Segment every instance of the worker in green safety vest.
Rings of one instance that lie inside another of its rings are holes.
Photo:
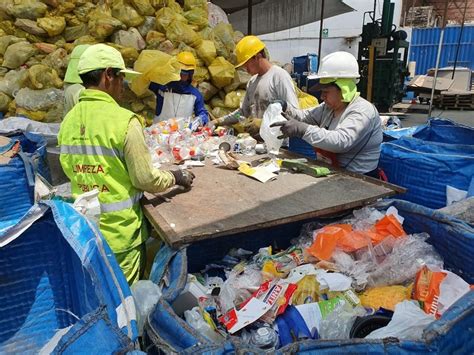
[[[195,175],[185,170],[164,171],[153,168],[143,133],[143,119],[134,113],[119,106],[118,102],[123,91],[124,77],[130,78],[141,74],[125,68],[124,60],[118,50],[103,44],[98,44],[88,47],[80,57],[77,69],[85,88],[80,94],[78,103],[69,111],[61,125],[58,138],[60,149],[60,162],[65,173],[71,181],[72,192],[75,197],[96,188],[99,192],[99,200],[101,209],[100,222],[100,229],[112,250],[130,285],[139,279],[144,270],[146,257],[145,252],[145,242],[148,237],[147,226],[139,202],[143,191],[160,192],[176,184],[189,188]]]

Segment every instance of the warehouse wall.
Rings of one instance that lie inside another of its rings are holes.
[[[350,52],[357,56],[359,39],[362,30],[363,16],[364,12],[373,10],[373,0],[344,0],[345,3],[355,9],[355,11],[324,20],[323,27],[328,29],[328,38],[323,37],[322,52],[322,56],[330,53],[334,51],[342,50]],[[319,25],[319,21],[307,25],[266,35],[261,36],[267,45],[272,59],[284,63],[290,62],[293,57],[310,53],[318,53]],[[391,0],[395,3],[394,22],[397,25],[400,21],[402,2],[401,0]],[[377,0],[377,18],[381,18],[383,0]]]

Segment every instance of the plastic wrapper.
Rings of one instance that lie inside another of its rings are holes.
[[[320,295],[319,284],[317,280],[315,275],[305,275],[297,284],[297,288],[295,292],[292,297],[291,301],[293,305],[300,305],[302,304],[318,302]]]
[[[435,251],[434,247],[424,241],[430,236],[424,232],[419,234],[413,234],[398,240],[392,251],[381,264],[374,267],[375,270],[370,273],[368,280],[370,286],[379,286],[401,284],[413,281],[418,270],[425,264],[432,265],[442,268],[443,264],[441,256]]]
[[[129,0],[130,2],[137,11],[141,16],[153,16],[155,12],[155,10],[151,4],[149,0]]]
[[[169,40],[176,44],[182,42],[183,42],[192,47],[198,47],[202,42],[202,38],[188,25],[184,22],[178,21],[174,21],[166,28],[166,35]]]
[[[17,43],[12,44],[6,49],[2,66],[6,67],[10,69],[15,69],[19,67],[24,64],[31,57],[37,53],[37,49],[32,45],[27,42],[22,41]]]
[[[135,302],[135,306],[137,310],[137,319],[138,333],[139,335],[143,334],[143,327],[145,323],[146,318],[161,297],[161,291],[159,287],[150,280],[139,280],[133,284],[131,288],[133,299]]]
[[[281,115],[282,109],[280,103],[273,103],[275,104],[270,104],[264,113],[263,118],[262,124],[260,128],[260,135],[264,141],[266,145],[267,149],[269,153],[277,155],[282,144],[283,140],[276,138],[281,135],[280,127],[270,127],[273,123],[285,121],[287,120]]]
[[[398,304],[395,309],[392,319],[387,326],[377,329],[364,338],[367,339],[382,339],[392,337],[400,339],[415,340],[421,340],[423,335],[423,330],[435,320],[434,316],[425,314],[418,306],[417,302],[411,301],[405,301]]]
[[[212,31],[211,36],[212,39],[215,43],[218,56],[222,56],[226,58],[230,58],[235,48],[235,44],[233,36],[234,34],[231,24],[222,23],[217,24]]]
[[[12,70],[7,73],[0,81],[0,91],[5,93],[10,96],[13,97],[16,92],[21,88],[25,86],[25,84],[28,79],[28,71],[25,69],[20,69],[18,70]]]
[[[362,306],[372,308],[377,310],[381,307],[393,311],[398,303],[405,301],[410,299],[411,288],[402,286],[387,286],[383,287],[379,287],[368,289],[358,296],[360,300]]]
[[[47,66],[40,64],[32,66],[29,70],[28,68],[29,87],[33,89],[44,89],[52,87],[60,88],[64,85],[62,81],[55,70]]]
[[[247,267],[242,274],[238,275],[232,271],[227,275],[227,279],[222,286],[219,296],[219,303],[221,307],[221,311],[224,313],[248,299],[254,292],[258,290],[263,280],[260,270],[249,267]]]
[[[27,110],[34,111],[46,111],[56,105],[63,100],[63,91],[59,89],[53,88],[46,89],[40,90],[34,90],[27,88],[23,88],[18,91],[15,97],[16,105],[19,108],[23,108]]]
[[[64,18],[65,17],[61,17],[55,16],[57,17],[49,17],[41,18],[37,19],[38,26],[45,30],[50,38],[58,35],[62,33],[66,26],[66,22]]]
[[[341,300],[335,307],[332,312],[328,314],[326,318],[321,320],[319,334],[321,339],[349,339],[350,335],[350,331],[357,317],[363,317],[366,313],[365,309],[359,306],[354,308],[346,300]]]
[[[214,85],[219,88],[222,88],[230,84],[234,78],[235,70],[234,66],[223,57],[220,56],[215,59],[208,68]]]
[[[206,64],[206,65],[210,65],[216,57],[217,55],[216,49],[213,41],[207,40],[203,40],[201,44],[196,48],[197,54]]]
[[[137,11],[124,0],[114,0],[112,7],[112,16],[119,20],[128,27],[136,27],[141,25],[145,21],[144,17],[140,15]]]

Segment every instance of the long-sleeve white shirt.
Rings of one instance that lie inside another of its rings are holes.
[[[310,125],[302,138],[313,146],[337,154],[340,167],[359,173],[367,173],[377,168],[380,155],[382,139],[382,131],[380,118],[377,109],[370,102],[358,96],[348,104],[345,110],[339,117],[335,116],[333,110],[323,103],[318,107],[306,110],[299,110],[289,106],[287,110],[289,116]]]

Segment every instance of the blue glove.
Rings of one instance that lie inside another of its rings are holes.
[[[189,130],[190,128],[193,132],[195,131],[201,126],[202,126],[201,118],[199,117],[195,119],[189,124]]]
[[[280,127],[281,132],[283,133],[282,135],[277,138],[281,139],[289,137],[293,137],[302,138],[304,135],[309,125],[305,123],[298,121],[294,119],[289,119],[288,121],[282,122],[278,122],[274,123],[269,127]]]

